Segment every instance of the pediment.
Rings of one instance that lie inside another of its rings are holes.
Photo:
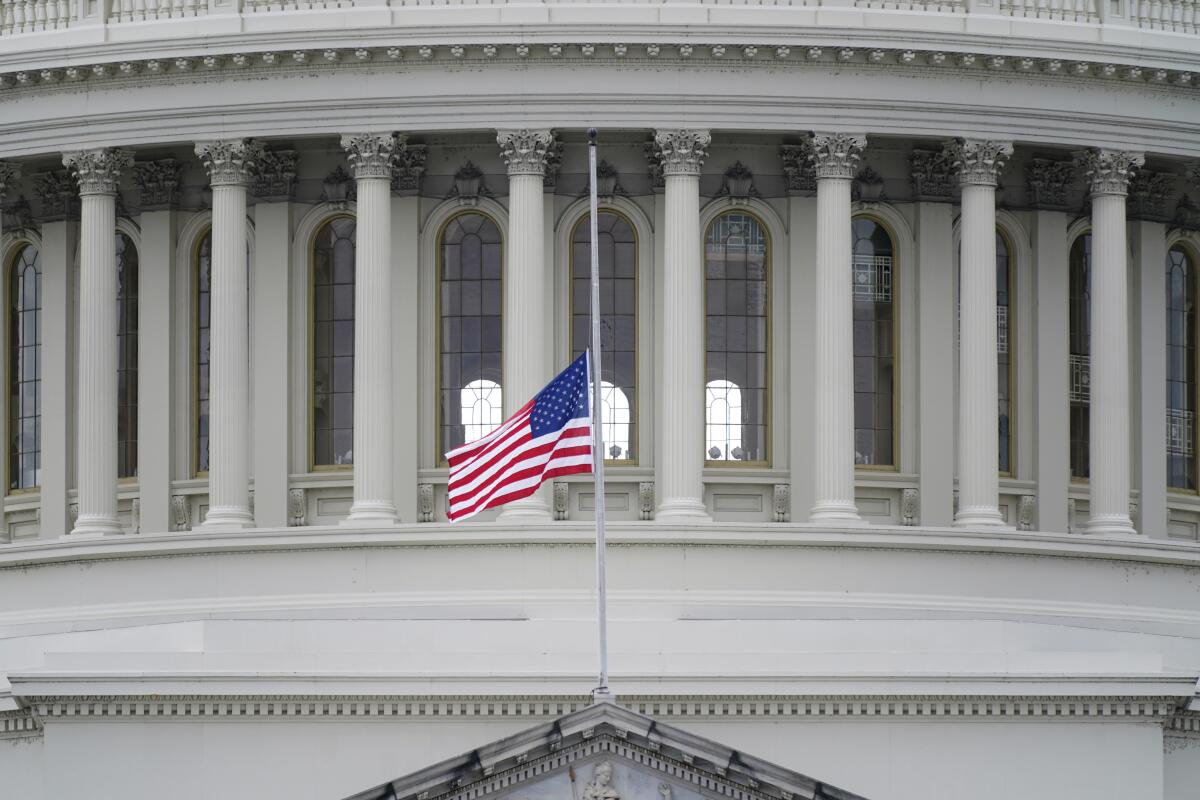
[[[860,796],[620,707],[610,702],[601,702],[356,795],[346,800],[866,800]]]

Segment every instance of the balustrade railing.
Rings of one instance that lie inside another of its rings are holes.
[[[909,11],[943,14],[985,14],[1087,24],[1110,24],[1177,33],[1200,34],[1200,0],[995,0],[996,4],[978,8],[969,0],[699,0],[700,5],[795,7],[830,7],[888,11]],[[359,0],[0,0],[0,35],[23,34],[67,28],[221,15],[230,16],[304,11],[345,9],[368,4]],[[509,0],[388,0],[388,5],[397,8],[503,5]],[[578,5],[581,0],[540,0],[543,5]],[[662,0],[623,0],[651,6]],[[521,0],[526,3],[538,4],[539,0]]]

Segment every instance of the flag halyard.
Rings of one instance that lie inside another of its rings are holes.
[[[449,465],[449,518],[451,522],[466,519],[485,509],[492,508],[532,495],[543,482],[556,477],[593,472],[593,453],[589,393],[588,356],[585,352],[534,397],[488,435],[459,447],[446,454]]]

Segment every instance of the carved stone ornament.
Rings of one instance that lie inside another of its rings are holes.
[[[902,490],[900,509],[901,523],[902,526],[916,526],[919,522],[919,490],[914,488],[907,488]]]
[[[1073,162],[1034,158],[1026,166],[1026,184],[1028,193],[1027,202],[1032,208],[1053,209],[1062,209],[1068,205],[1068,194],[1075,177],[1075,166]]]
[[[678,175],[699,176],[707,154],[707,148],[711,141],[710,131],[697,129],[656,130],[654,141],[660,160],[664,176]]]
[[[1077,531],[1077,500],[1074,498],[1068,498],[1068,532],[1073,533]]]
[[[263,151],[253,183],[252,192],[256,197],[268,200],[281,201],[289,200],[293,197],[299,157],[294,150]]]
[[[783,144],[779,151],[782,164],[782,170],[786,189],[788,193],[810,193],[816,191],[816,178],[810,146],[806,144]]]
[[[867,142],[865,135],[838,133],[814,133],[810,140],[810,157],[814,163],[816,179],[830,178],[853,179]]]
[[[138,191],[138,204],[143,209],[171,208],[178,202],[182,164],[175,159],[168,158],[159,160],[135,162],[133,166],[133,178]]]
[[[288,493],[288,521],[287,523],[289,527],[302,527],[307,525],[307,502],[305,489],[301,488],[291,488]]]
[[[557,186],[557,182],[561,166],[563,151],[563,144],[560,140],[555,139],[547,150],[543,181],[544,188],[553,189]]]
[[[226,186],[249,185],[257,169],[257,164],[263,153],[262,145],[251,139],[229,139],[196,142],[195,151],[209,175],[211,186]]]
[[[172,519],[174,530],[179,531],[187,530],[191,527],[190,520],[190,508],[189,497],[185,495],[175,495],[171,497],[172,513]]]
[[[610,761],[602,760],[594,766],[591,778],[581,791],[581,800],[621,800],[621,795],[613,783],[613,767]]]
[[[130,514],[131,524],[131,533],[135,534],[140,533],[140,498],[133,498],[131,504],[131,510]]]
[[[78,183],[80,195],[113,195],[117,192],[121,171],[134,163],[131,151],[114,149],[96,149],[63,153],[63,163],[71,172]]]
[[[1143,153],[1093,148],[1075,155],[1076,164],[1080,167],[1088,179],[1092,196],[1105,195],[1126,195],[1130,180],[1135,172],[1145,161]]]
[[[1162,220],[1167,216],[1167,198],[1174,184],[1175,176],[1171,174],[1142,169],[1137,172],[1130,181],[1127,205],[1127,214],[1130,218]]]
[[[1200,186],[1200,161],[1193,161],[1187,163],[1185,166],[1185,176],[1189,181],[1198,186]]]
[[[460,203],[466,205],[476,205],[479,197],[488,193],[484,183],[484,177],[482,172],[473,162],[468,161],[455,172],[451,196],[458,198]]]
[[[398,152],[403,146],[403,138],[391,133],[362,133],[345,135],[341,139],[341,146],[346,152],[351,174],[357,179],[383,178],[391,181],[393,168]]]
[[[357,187],[355,181],[342,165],[338,165],[323,179],[323,189],[321,200],[329,203],[344,211],[348,202],[356,200],[357,194]]]
[[[780,523],[785,523],[790,521],[791,500],[790,493],[790,484],[775,484],[773,492],[773,521]]]
[[[1182,195],[1177,203],[1173,223],[1181,227],[1194,230],[1200,230],[1200,208],[1191,200],[1187,194]]]
[[[852,186],[852,199],[872,202],[876,202],[885,198],[885,182],[884,178],[868,165],[855,177]]]
[[[67,510],[71,529],[74,529],[77,523],[80,511],[80,507],[78,501],[73,501],[68,503]]]
[[[553,483],[553,504],[554,520],[563,521],[569,519],[569,485],[565,482],[557,481]]]
[[[403,195],[414,195],[419,193],[427,159],[427,149],[425,145],[406,145],[398,153],[393,168],[391,187],[393,192]]]
[[[41,204],[41,219],[45,221],[55,221],[78,216],[79,208],[78,186],[76,182],[66,170],[56,170],[34,176],[34,192]]]
[[[552,159],[556,141],[553,130],[508,129],[497,131],[497,141],[510,176],[525,175],[534,175],[545,178],[548,159]]]
[[[910,172],[914,198],[923,201],[938,200],[943,201],[952,199],[956,183],[953,162],[945,150],[938,151],[914,149],[910,156]]]
[[[31,205],[25,196],[22,195],[3,209],[2,218],[0,222],[0,229],[9,231],[16,230],[21,231],[33,229],[33,218]]]
[[[427,483],[418,484],[418,513],[417,520],[421,523],[428,523],[434,521],[434,510],[435,506],[434,495],[434,488],[433,484]]]
[[[649,520],[653,519],[655,492],[655,485],[653,481],[645,481],[639,483],[639,516],[641,520]]]
[[[651,140],[643,144],[644,153],[647,163],[647,174],[650,180],[652,190],[662,190],[665,186],[665,178],[663,170],[661,154],[658,149],[655,141]]]
[[[1013,145],[1009,142],[986,140],[965,139],[959,138],[945,143],[944,150],[958,176],[960,185],[976,185],[995,186],[1006,162],[1013,152]]]
[[[753,172],[741,162],[737,161],[723,174],[723,184],[718,196],[728,196],[736,203],[743,203],[752,197],[760,196],[758,191],[754,184]]]
[[[1018,530],[1028,531],[1033,529],[1033,521],[1036,508],[1036,497],[1032,495],[1022,495],[1019,501],[1017,525]]]
[[[2,201],[9,186],[15,186],[21,175],[21,169],[20,165],[12,162],[0,161],[0,201]]]
[[[615,196],[628,194],[620,184],[618,170],[605,159],[601,159],[597,165],[597,193],[598,197],[611,200]]]

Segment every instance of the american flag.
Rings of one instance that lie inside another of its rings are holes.
[[[564,475],[592,472],[593,455],[588,397],[588,357],[586,352],[578,358],[532,399],[488,435],[448,452],[449,474],[448,489],[450,522],[466,519],[481,511],[532,495],[545,480]]]

